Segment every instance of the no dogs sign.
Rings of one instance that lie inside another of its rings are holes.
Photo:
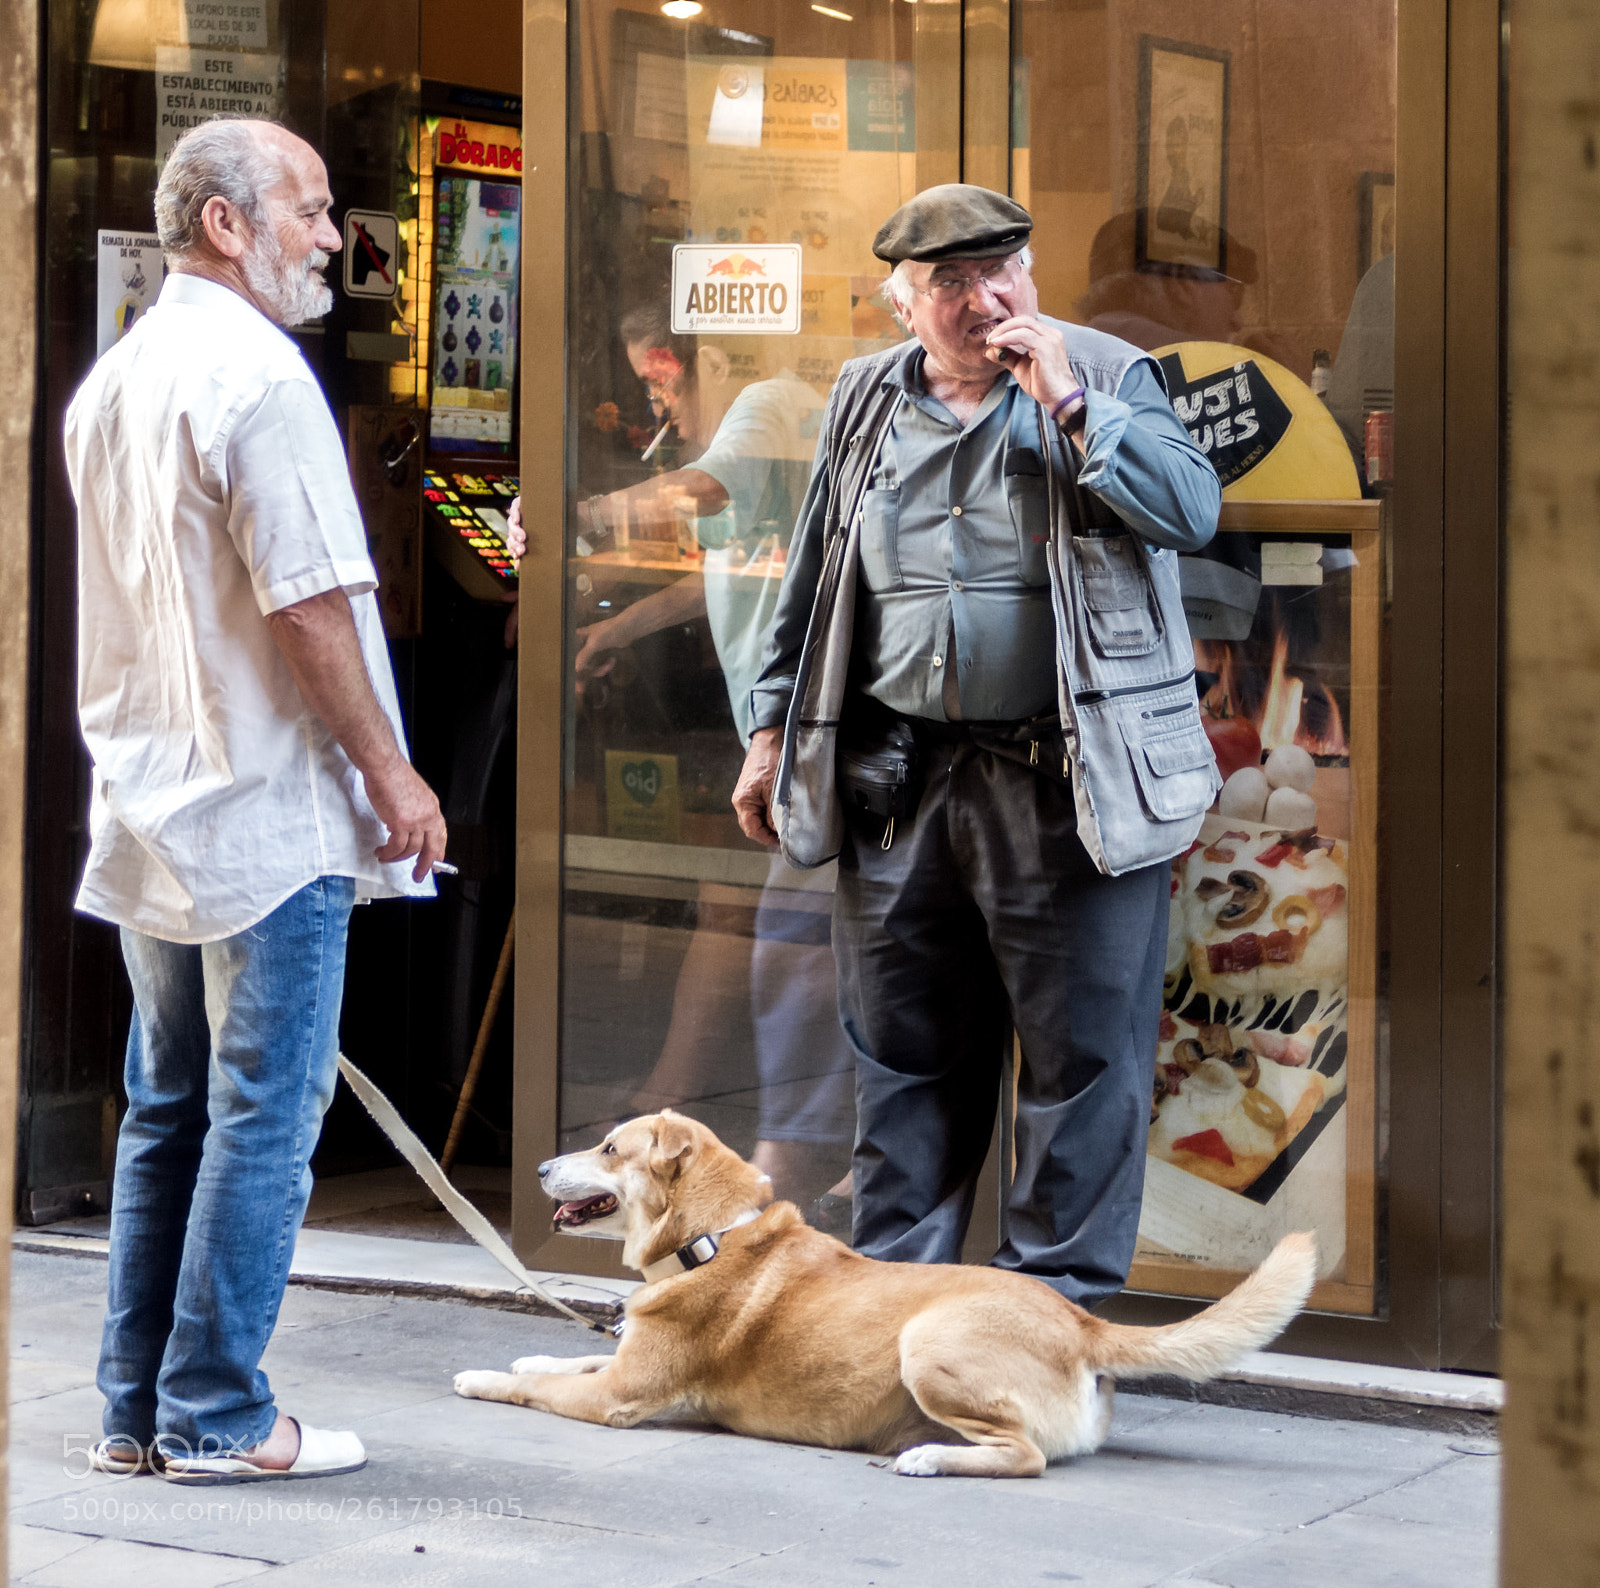
[[[346,212],[344,222],[343,269],[345,293],[353,297],[376,299],[393,299],[398,288],[398,220],[393,213],[351,209]]]

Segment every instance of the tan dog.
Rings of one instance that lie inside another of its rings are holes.
[[[1037,1476],[1051,1459],[1093,1452],[1109,1431],[1113,1380],[1167,1373],[1203,1381],[1274,1338],[1303,1306],[1316,1274],[1312,1235],[1287,1235],[1254,1273],[1224,1299],[1184,1322],[1156,1328],[1128,1327],[1095,1318],[1036,1279],[988,1267],[891,1263],[870,1259],[806,1225],[792,1203],[771,1204],[771,1183],[701,1124],[668,1111],[619,1125],[599,1147],[541,1165],[541,1184],[557,1200],[556,1229],[624,1240],[623,1262],[647,1277],[626,1304],[626,1328],[615,1356],[523,1358],[508,1372],[462,1372],[455,1377],[456,1392],[624,1428],[671,1409],[700,1415],[735,1432],[793,1442],[898,1455],[894,1471],[908,1475]]]

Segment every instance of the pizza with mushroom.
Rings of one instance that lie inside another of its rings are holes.
[[[1343,1043],[1335,1040],[1335,1025],[1308,1024],[1291,1033],[1192,1021],[1164,1009],[1153,1085],[1148,1149],[1151,1154],[1227,1189],[1246,1191],[1306,1127],[1318,1111],[1343,1089]]]
[[[1187,963],[1195,991],[1247,1006],[1268,995],[1345,986],[1348,979],[1348,886],[1345,844],[1308,829],[1290,832],[1255,822],[1211,815],[1180,867],[1177,894],[1183,905]]]
[[[1348,898],[1344,844],[1308,830],[1291,831],[1212,813],[1192,849],[1173,862],[1165,993],[1152,1095],[1149,1152],[1229,1190],[1247,1190],[1343,1089],[1348,971]]]

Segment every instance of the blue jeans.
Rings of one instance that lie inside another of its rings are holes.
[[[119,1134],[111,1221],[109,1295],[96,1383],[106,1398],[103,1430],[180,1454],[249,1449],[271,1433],[277,1412],[260,1360],[273,1330],[311,1186],[309,1162],[334,1090],[348,922],[355,896],[352,879],[327,875],[306,886],[255,925],[232,937],[202,945],[179,945],[123,929],[122,946],[136,1001],[126,1059],[127,1112]]]

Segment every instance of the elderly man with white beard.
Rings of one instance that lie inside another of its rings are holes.
[[[327,313],[333,298],[320,273],[339,243],[324,164],[307,144],[272,122],[213,120],[185,133],[168,157],[155,197],[157,226],[169,273],[157,303],[94,368],[67,412],[66,458],[79,513],[79,707],[93,768],[90,852],[76,906],[118,925],[134,997],[113,1195],[109,1296],[97,1381],[107,1403],[93,1465],[114,1474],[153,1470],[178,1483],[207,1484],[346,1473],[366,1464],[359,1437],[301,1424],[279,1411],[259,1362],[275,1324],[311,1182],[309,1163],[334,1086],[346,936],[352,905],[377,897],[426,896],[447,835],[437,798],[409,762],[374,592],[377,585],[335,422],[286,328]]]

